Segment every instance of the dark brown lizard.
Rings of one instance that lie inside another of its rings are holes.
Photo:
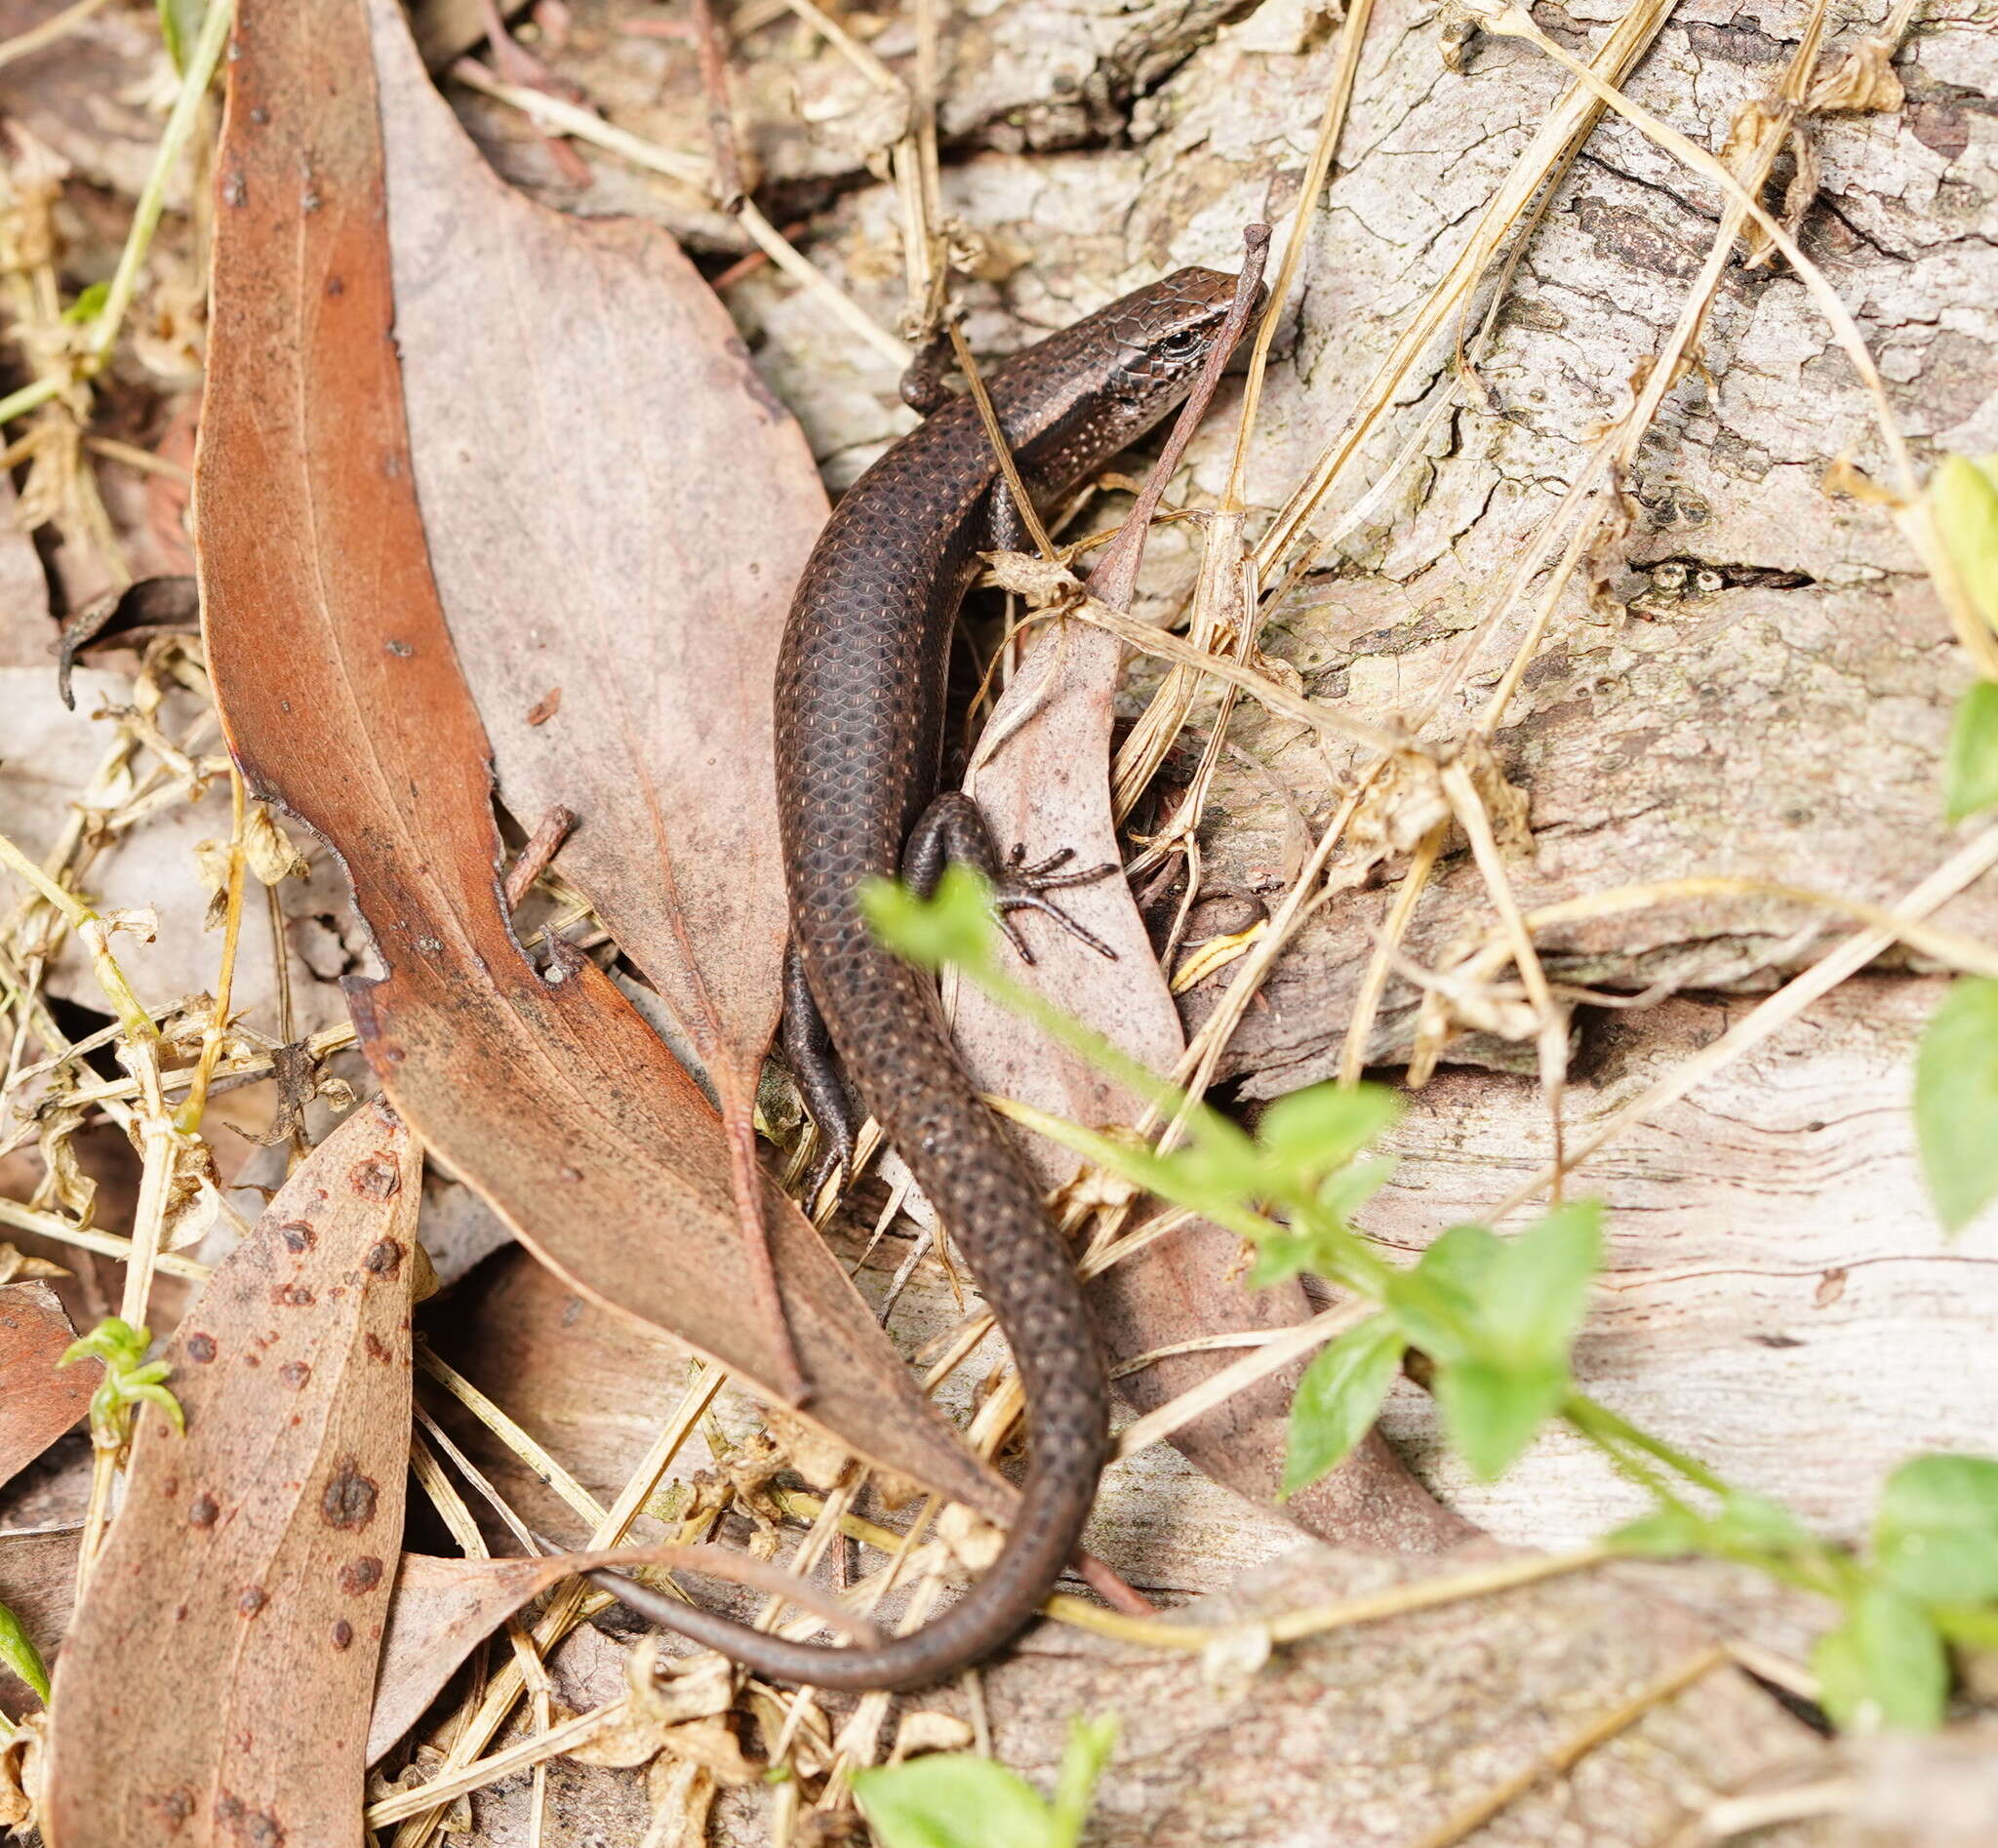
[[[1034,1613],[1073,1551],[1093,1502],[1107,1444],[1108,1386],[1072,1265],[1024,1165],[958,1063],[932,981],[876,944],[856,904],[867,877],[903,875],[926,891],[948,858],[975,864],[992,881],[1001,914],[1036,908],[1082,936],[1046,893],[1115,869],[1064,870],[1064,853],[1028,865],[1019,848],[1002,864],[972,802],[957,791],[939,795],[948,642],[982,551],[1019,548],[1020,524],[976,404],[968,396],[948,402],[870,467],[837,504],[793,597],[776,685],[777,776],[794,950],[786,976],[785,1046],[821,1132],[842,1163],[852,1152],[856,1111],[827,1055],[828,1046],[947,1225],[1008,1341],[1022,1378],[1033,1447],[1016,1516],[1000,1558],[958,1603],[911,1634],[869,1648],[788,1642],[607,1574],[599,1582],[647,1617],[779,1680],[854,1690],[924,1685],[1006,1643]],[[1222,329],[1236,278],[1190,267],[1125,297],[994,368],[987,388],[1025,484],[1039,504],[1067,494],[1181,402]]]

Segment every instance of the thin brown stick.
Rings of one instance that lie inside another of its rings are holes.
[[[1056,549],[1022,477],[981,374],[961,329],[953,323],[946,328],[959,369],[963,372],[1016,510],[1043,560],[1054,560]]]
[[[1165,445],[1119,534],[1085,580],[1092,594],[1119,611],[1128,609],[1150,525],[1171,475],[1176,471],[1218,388],[1224,369],[1257,308],[1270,237],[1270,226],[1258,222],[1244,227],[1244,259],[1228,312]]]
[[[576,824],[577,818],[571,810],[559,804],[550,807],[539,820],[505,877],[503,895],[508,911],[517,909],[553,860]]]

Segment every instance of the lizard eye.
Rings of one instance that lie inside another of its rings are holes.
[[[1201,337],[1198,330],[1185,329],[1169,334],[1160,341],[1158,350],[1166,356],[1179,358],[1191,355],[1201,344]]]

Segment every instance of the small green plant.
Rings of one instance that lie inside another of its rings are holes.
[[[1922,1729],[1940,1723],[1949,1688],[1948,1646],[1998,1648],[1998,1462],[1951,1455],[1916,1458],[1888,1480],[1866,1556],[1818,1538],[1781,1506],[1745,1492],[1576,1388],[1570,1357],[1603,1251],[1600,1203],[1572,1200],[1510,1237],[1472,1224],[1444,1230],[1412,1266],[1390,1262],[1350,1221],[1393,1165],[1365,1152],[1397,1117],[1397,1100],[1381,1087],[1311,1087],[1270,1105],[1253,1134],[1203,1103],[1189,1100],[1008,978],[995,964],[988,890],[973,872],[950,867],[928,903],[886,881],[862,892],[863,911],[890,948],[927,967],[948,963],[1183,1125],[1179,1145],[1161,1149],[1010,1105],[1018,1119],[1147,1192],[1238,1232],[1257,1252],[1256,1288],[1308,1269],[1372,1306],[1371,1313],[1319,1352],[1292,1404],[1284,1493],[1295,1494],[1339,1464],[1371,1426],[1397,1374],[1408,1370],[1431,1386],[1449,1442],[1481,1478],[1502,1474],[1552,1420],[1560,1420],[1654,1497],[1655,1510],[1609,1537],[1616,1549],[1653,1555],[1704,1554],[1746,1565],[1833,1600],[1842,1620],[1818,1644],[1816,1661],[1825,1711],[1851,1730]],[[1925,1159],[1946,1223],[1962,1225],[1998,1191],[1998,983],[1961,981],[1937,1017],[1918,1060],[1918,1108]],[[879,1832],[891,1848],[1040,1838]]]
[[[69,1346],[58,1363],[61,1367],[86,1358],[97,1358],[103,1363],[104,1375],[91,1398],[90,1417],[94,1442],[100,1451],[121,1449],[129,1437],[132,1409],[142,1403],[154,1403],[173,1423],[177,1430],[184,1434],[184,1418],[178,1401],[163,1384],[171,1374],[167,1362],[144,1359],[151,1339],[148,1327],[135,1327],[114,1315]]]
[[[1096,1783],[1114,1747],[1118,1726],[1114,1715],[1072,1720],[1053,1800],[1043,1799],[1023,1779],[991,1759],[972,1753],[939,1753],[917,1757],[899,1764],[856,1772],[851,1779],[856,1798],[882,1848],[1078,1848]]]
[[[1978,616],[1998,632],[1998,458],[1972,459],[1954,455],[1945,457],[1935,472],[1927,490],[1932,522]]]
[[[1926,1029],[1916,1060],[1915,1115],[1923,1167],[1938,1216],[1947,1231],[1957,1232],[1998,1196],[1998,982],[1960,978]],[[1931,521],[1977,615],[1998,633],[1998,458],[1947,457],[1936,470],[1927,492]],[[1944,762],[1944,801],[1947,818],[1955,823],[1998,807],[1998,679],[1978,679],[1963,697],[1955,713]]]

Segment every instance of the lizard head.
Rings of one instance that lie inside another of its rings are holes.
[[[1186,396],[1219,338],[1236,289],[1236,276],[1201,267],[1187,267],[1125,296],[1015,357],[992,375],[992,391],[1022,462],[1046,490],[1067,492],[1163,421]],[[1258,313],[1267,299],[1259,289]]]
[[[1144,407],[1159,415],[1184,397],[1220,335],[1236,289],[1236,276],[1192,265],[1121,299],[1099,314],[1103,333],[1117,343],[1112,389],[1135,408]],[[1259,286],[1250,324],[1267,300],[1267,292]]]

